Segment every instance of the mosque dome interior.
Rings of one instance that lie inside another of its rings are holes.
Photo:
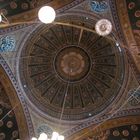
[[[50,140],[54,131],[64,136],[65,140],[140,140],[140,0],[48,0],[0,0],[0,140],[34,140],[32,137],[38,138],[41,133],[46,133]],[[56,18],[52,23],[46,24],[41,22],[38,17],[38,10],[44,6],[51,6],[56,11]],[[98,21],[104,21],[104,25],[100,26]],[[98,32],[97,29],[98,28],[103,33]],[[40,140],[48,140],[46,139],[37,139]],[[106,21],[110,21],[110,25]]]

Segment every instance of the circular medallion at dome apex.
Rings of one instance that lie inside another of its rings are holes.
[[[62,78],[62,80],[69,82],[75,82],[81,80],[88,74],[90,67],[90,59],[87,53],[81,48],[77,46],[68,46],[70,47],[66,47],[61,50],[57,54],[54,62],[55,68],[56,73]]]
[[[93,32],[86,30],[81,27],[77,27],[64,25],[53,25],[49,27],[42,25],[36,31],[32,33],[22,49],[20,63],[19,71],[21,83],[26,86],[24,88],[26,94],[29,99],[36,107],[42,111],[47,115],[59,119],[61,114],[65,96],[66,92],[67,92],[64,109],[62,117],[63,120],[78,120],[85,119],[92,116],[96,115],[101,112],[105,110],[115,98],[118,94],[120,90],[120,85],[122,85],[123,81],[124,74],[123,55],[114,42],[106,38],[100,36]]]

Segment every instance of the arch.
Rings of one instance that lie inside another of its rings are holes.
[[[8,98],[14,111],[16,118],[17,123],[18,125],[20,138],[21,140],[25,140],[29,139],[29,135],[28,128],[26,121],[26,120],[23,109],[22,105],[17,95],[16,91],[13,86],[9,78],[4,70],[0,64],[0,81],[2,84],[6,92]]]

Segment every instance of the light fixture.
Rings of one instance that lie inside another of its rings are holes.
[[[58,140],[64,140],[64,136],[63,135],[59,135],[58,138]]]
[[[52,133],[52,135],[51,139],[48,138],[47,134],[43,132],[44,133],[41,133],[38,139],[35,137],[34,136],[31,140],[64,140],[64,136],[63,135],[59,135],[59,133],[55,132]]]
[[[116,42],[116,46],[119,46],[119,44],[120,43]]]
[[[99,34],[101,36],[106,36],[110,34],[112,30],[112,25],[110,21],[106,19],[102,19],[98,21],[95,26],[95,29],[98,35]]]
[[[47,134],[43,133],[41,133],[38,139],[39,140],[47,140],[48,139]]]
[[[34,137],[33,136],[31,140],[36,140],[38,139]]]
[[[57,140],[57,139],[59,135],[57,132],[53,132],[51,140]]]
[[[38,13],[38,17],[40,21],[46,24],[51,23],[54,21],[56,15],[55,11],[52,7],[48,6],[44,6],[41,8],[40,9]]]

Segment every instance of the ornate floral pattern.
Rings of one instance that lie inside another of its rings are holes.
[[[0,52],[4,52],[13,51],[14,50],[16,41],[15,40],[12,36],[2,36],[0,39]]]
[[[91,4],[91,9],[95,12],[100,13],[98,12],[103,12],[107,11],[108,7],[108,3],[105,1],[101,1],[91,0],[90,6]]]

